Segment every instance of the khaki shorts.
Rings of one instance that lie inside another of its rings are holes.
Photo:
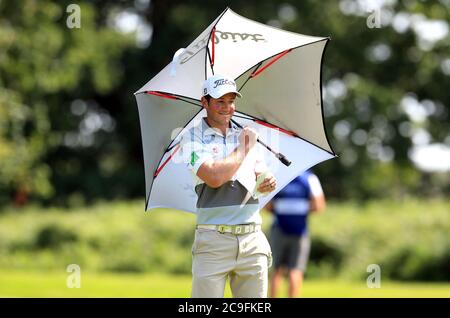
[[[197,298],[222,298],[224,295],[225,284],[228,277],[230,282],[230,286],[233,296],[239,298],[263,298],[267,297],[268,276],[268,269],[271,265],[272,261],[272,255],[269,243],[265,235],[262,231],[241,235],[236,235],[229,233],[220,233],[214,230],[202,229],[197,229],[195,233],[195,238],[192,249],[193,262],[192,263],[192,297]]]

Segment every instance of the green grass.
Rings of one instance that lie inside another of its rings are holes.
[[[141,201],[100,202],[92,206],[65,210],[56,207],[46,208],[29,206],[21,210],[9,209],[0,212],[0,297],[189,297],[191,286],[191,249],[195,225],[195,216],[184,212],[160,209],[144,214]],[[448,274],[450,243],[448,239],[450,200],[419,201],[411,199],[403,202],[376,201],[360,204],[353,202],[329,202],[326,213],[311,216],[312,251],[303,296],[308,297],[450,297],[450,280]],[[64,271],[68,264],[79,264],[82,269],[82,288],[72,289],[66,287],[66,280],[69,274]],[[379,265],[382,271],[382,285],[380,289],[368,289],[364,281],[368,276],[367,267],[370,263]],[[267,234],[273,217],[264,211],[264,229]],[[227,288],[226,297],[232,295]],[[428,281],[422,284],[414,281]]]
[[[90,297],[103,297],[112,298],[116,297],[175,298],[186,298],[190,296],[191,280],[190,275],[172,275],[155,273],[149,274],[120,274],[98,273],[81,273],[81,288],[67,288],[66,281],[70,273],[58,272],[4,271],[0,272],[0,297]],[[306,280],[303,289],[303,297],[342,297],[346,298],[365,297],[450,297],[450,283],[415,283],[381,282],[381,289],[371,289],[367,287],[364,281],[360,282],[336,280]],[[231,297],[230,289],[227,287],[225,297]],[[280,297],[287,297],[284,292]]]

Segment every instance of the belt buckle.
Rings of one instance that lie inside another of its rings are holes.
[[[226,233],[225,232],[226,226],[224,225],[218,225],[217,227],[217,231],[222,234]]]

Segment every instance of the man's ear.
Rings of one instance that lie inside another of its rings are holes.
[[[208,102],[206,98],[203,96],[201,99],[201,101],[203,108],[206,108],[208,106]]]

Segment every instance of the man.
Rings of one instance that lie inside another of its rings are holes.
[[[287,273],[289,280],[289,284],[288,297],[296,297],[300,296],[303,278],[309,256],[310,246],[310,240],[308,232],[307,221],[310,212],[318,212],[325,209],[325,197],[319,179],[311,171],[307,171],[296,178],[278,193],[274,197],[270,203],[266,205],[266,209],[273,212],[275,217],[271,230],[270,241],[273,250],[274,266],[274,272],[271,279],[270,297],[277,297],[283,274],[287,269]]]
[[[233,125],[231,120],[235,110],[235,98],[240,95],[233,79],[222,75],[215,75],[204,81],[201,102],[208,116],[204,118],[183,136],[182,151],[187,158],[189,168],[195,180],[195,191],[197,195],[197,223],[192,252],[193,257],[192,268],[193,279],[192,284],[192,297],[223,297],[226,280],[229,279],[233,297],[267,297],[268,269],[271,264],[271,253],[270,246],[261,228],[262,220],[259,211],[258,199],[254,194],[257,176],[265,171],[265,165],[255,150],[258,136],[254,130],[248,127],[241,129]],[[276,188],[276,179],[268,172],[257,190],[267,194]]]

